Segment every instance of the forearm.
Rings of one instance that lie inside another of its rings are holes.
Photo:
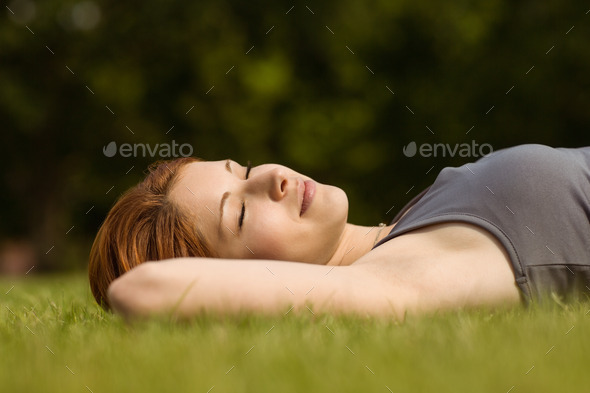
[[[233,260],[198,258],[185,258],[143,264],[116,280],[109,289],[109,298],[114,310],[128,317],[166,314],[181,318],[188,318],[203,312],[227,315],[235,315],[241,313],[278,314],[302,312],[368,315],[382,315],[400,318],[404,313],[398,301],[394,301],[378,279],[350,266],[332,267],[288,262],[253,260]]]

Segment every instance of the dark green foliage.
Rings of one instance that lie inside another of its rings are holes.
[[[152,157],[105,157],[102,150],[109,142],[137,144],[190,143],[195,155],[208,159],[282,163],[321,182],[340,186],[350,195],[350,222],[368,225],[390,220],[402,205],[433,181],[442,167],[462,164],[476,158],[457,157],[404,157],[402,147],[409,143],[489,143],[496,149],[522,143],[542,143],[557,146],[588,145],[586,131],[590,118],[590,53],[587,49],[590,21],[586,2],[517,2],[505,0],[436,2],[396,1],[330,1],[315,4],[256,1],[79,2],[58,0],[36,2],[34,17],[27,18],[25,2],[13,0],[3,7],[0,26],[0,150],[4,163],[0,185],[0,238],[26,238],[33,242],[45,268],[84,266],[89,247],[97,228],[117,196],[140,179]],[[100,9],[99,23],[90,30],[76,29],[71,12],[93,17],[91,3]]]

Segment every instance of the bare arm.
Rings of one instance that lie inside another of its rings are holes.
[[[327,312],[339,314],[378,315],[402,319],[412,292],[409,288],[397,287],[385,281],[370,270],[360,266],[327,266],[292,262],[261,260],[238,260],[199,258],[180,258],[142,264],[115,280],[109,288],[108,296],[114,310],[128,318],[152,315],[171,315],[181,318],[188,318],[204,311],[227,315],[249,312],[268,314],[284,314],[292,308],[291,312],[309,312],[307,307],[314,312]]]

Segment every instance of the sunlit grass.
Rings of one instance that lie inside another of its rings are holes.
[[[589,303],[578,302],[564,307],[556,303],[535,309],[514,308],[497,310],[483,309],[409,318],[403,323],[382,320],[335,317],[327,315],[293,314],[274,318],[255,316],[228,319],[208,317],[197,318],[191,323],[156,321],[127,325],[119,318],[101,310],[93,301],[84,274],[19,278],[3,278],[0,282],[2,305],[0,324],[0,390],[8,392],[120,392],[131,391],[194,392],[308,392],[435,392],[496,392],[549,391],[587,392],[590,380],[587,369],[590,358],[590,322]]]

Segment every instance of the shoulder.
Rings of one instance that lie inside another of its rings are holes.
[[[446,168],[442,170],[435,184],[453,186],[458,186],[462,190],[468,192],[484,192],[488,189],[495,193],[496,189],[504,190],[512,195],[517,192],[526,193],[555,188],[581,175],[587,170],[588,165],[580,165],[583,161],[582,157],[583,153],[581,149],[555,148],[538,144],[526,144],[498,150],[472,163],[465,164],[457,168]],[[590,154],[586,154],[590,162]]]
[[[581,149],[556,148],[539,144],[525,144],[498,150],[478,160],[474,164],[483,167],[487,166],[495,168],[504,168],[511,171],[521,169],[532,171],[556,170],[565,166],[577,165],[575,154],[581,152]]]

